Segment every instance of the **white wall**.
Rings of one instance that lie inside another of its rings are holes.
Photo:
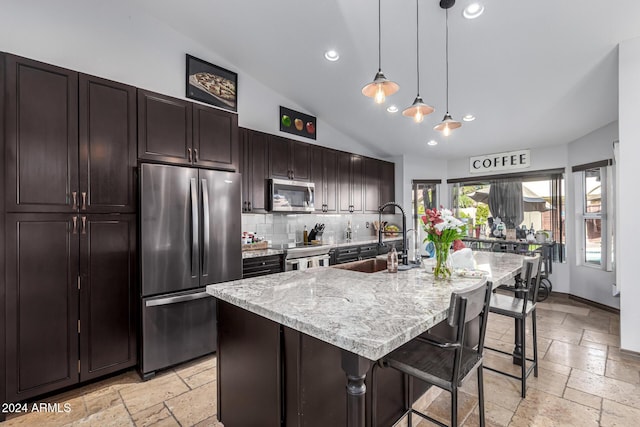
[[[524,171],[530,171],[561,168],[565,168],[567,164],[568,154],[566,141],[562,141],[555,145],[531,149],[531,160],[530,167],[526,169],[508,171],[504,173],[514,173]],[[452,159],[447,162],[447,177],[450,179],[467,177],[472,176],[495,175],[495,172],[482,174],[471,174],[469,170],[469,156],[456,159]],[[487,154],[494,154],[492,153],[484,153]]]
[[[238,73],[238,109],[240,126],[275,134],[279,133],[278,112],[281,105],[312,114],[259,82],[251,74],[260,70],[240,70],[210,49],[181,34],[154,18],[143,13],[133,2],[89,0],[2,0],[2,22],[0,26],[0,50],[48,63],[121,82],[178,98],[185,98],[185,53],[190,54]],[[371,151],[358,142],[334,129],[318,117],[316,142],[286,133],[289,138],[374,157]]]
[[[621,315],[621,348],[640,353],[640,311],[637,306],[640,299],[640,280],[638,276],[638,247],[636,234],[638,213],[640,212],[640,199],[637,195],[638,181],[638,161],[640,157],[640,121],[637,116],[640,112],[640,37],[620,43],[619,48],[619,156],[617,166],[619,175],[617,204],[618,222],[618,232],[617,281],[621,289],[620,301]]]
[[[613,158],[613,141],[618,140],[618,122],[615,121],[584,136],[568,144],[568,171],[565,183],[566,191],[566,204],[565,208],[566,214],[567,238],[567,261],[570,267],[570,293],[580,297],[616,308],[620,308],[620,299],[612,295],[612,285],[615,281],[615,272],[608,272],[601,269],[579,265],[577,261],[580,249],[577,242],[577,236],[579,232],[577,228],[576,212],[581,210],[581,206],[576,206],[576,192],[574,175],[570,172],[572,166]]]

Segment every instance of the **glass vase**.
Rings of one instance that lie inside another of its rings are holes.
[[[446,279],[451,277],[452,273],[452,265],[450,255],[450,248],[451,244],[442,242],[434,242],[435,250],[435,255],[436,261],[433,270],[434,277],[438,279]]]

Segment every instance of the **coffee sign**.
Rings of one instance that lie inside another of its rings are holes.
[[[474,157],[470,157],[470,173],[478,173],[502,171],[507,170],[522,169],[530,167],[530,150],[525,150],[499,153]]]

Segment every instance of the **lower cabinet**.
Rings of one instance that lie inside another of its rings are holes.
[[[279,273],[284,271],[283,264],[283,255],[270,255],[268,256],[256,257],[243,259],[243,270],[242,279],[261,276],[271,274]]]
[[[6,364],[7,402],[17,402],[135,365],[136,361],[136,305],[134,305],[136,273],[135,250],[135,215],[6,214],[7,296],[6,329],[7,351]]]
[[[217,403],[219,420],[225,425],[234,426],[289,427],[346,426],[346,376],[342,368],[342,351],[336,347],[218,299]],[[393,369],[377,369],[376,376],[377,398],[375,404],[377,421],[374,426],[371,419],[374,403],[372,399],[372,364],[366,375],[366,425],[373,427],[391,426],[404,414],[404,391],[408,385],[403,374]],[[412,380],[413,393],[410,401],[415,402],[428,388],[427,384],[418,380]]]

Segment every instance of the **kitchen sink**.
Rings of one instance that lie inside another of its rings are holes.
[[[374,273],[388,269],[386,260],[374,258],[371,259],[362,260],[331,266],[334,268],[343,269],[347,270],[360,272],[365,273]]]

